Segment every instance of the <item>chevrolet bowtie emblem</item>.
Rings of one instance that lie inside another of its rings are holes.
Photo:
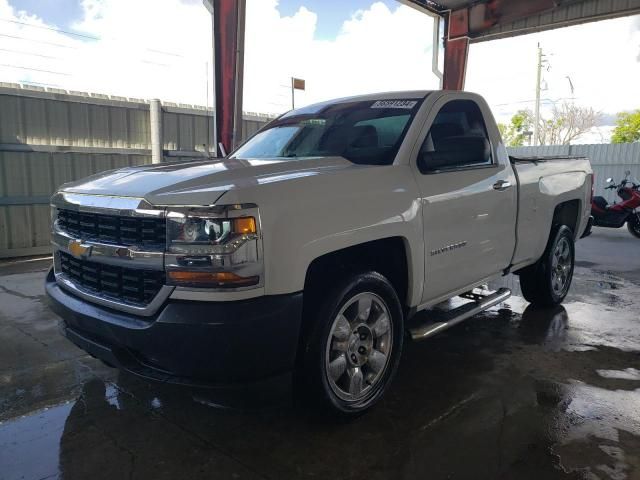
[[[81,258],[90,256],[91,252],[91,246],[84,245],[79,241],[70,241],[68,247],[69,251],[73,256],[77,258]]]

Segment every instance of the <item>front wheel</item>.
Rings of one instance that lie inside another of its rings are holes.
[[[537,263],[525,269],[520,275],[520,285],[524,298],[532,304],[544,306],[554,306],[560,304],[566,296],[569,290],[573,276],[575,256],[573,231],[567,226],[558,226],[553,229],[545,251]]]
[[[627,221],[627,227],[630,233],[635,237],[640,239],[640,213],[635,213],[630,215]]]
[[[394,288],[385,277],[375,272],[371,272],[353,276],[340,284],[321,301],[312,318],[308,318],[313,324],[304,343],[302,371],[298,372],[298,377],[304,379],[304,386],[309,400],[319,402],[321,406],[341,415],[351,416],[359,414],[373,406],[383,395],[395,374],[401,353],[403,340],[403,315],[400,303]]]

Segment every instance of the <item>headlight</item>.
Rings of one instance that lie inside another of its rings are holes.
[[[261,283],[262,270],[261,247],[258,228],[258,215],[257,208],[243,209],[217,207],[213,209],[194,208],[174,209],[167,212],[167,276],[169,284],[183,286],[218,288],[231,288],[254,287]]]

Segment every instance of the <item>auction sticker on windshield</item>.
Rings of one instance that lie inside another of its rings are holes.
[[[417,101],[411,100],[381,100],[375,102],[370,108],[391,108],[408,109],[412,109],[417,103]]]

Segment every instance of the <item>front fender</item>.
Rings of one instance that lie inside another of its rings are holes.
[[[303,290],[308,266],[317,258],[328,253],[371,241],[392,237],[401,237],[405,242],[409,272],[409,303],[417,304],[422,295],[424,255],[421,203],[413,175],[408,166],[366,166],[333,174],[292,179],[277,185],[263,184],[244,191],[235,191],[224,197],[226,203],[255,203],[259,206],[265,265],[265,295],[292,293]]]

